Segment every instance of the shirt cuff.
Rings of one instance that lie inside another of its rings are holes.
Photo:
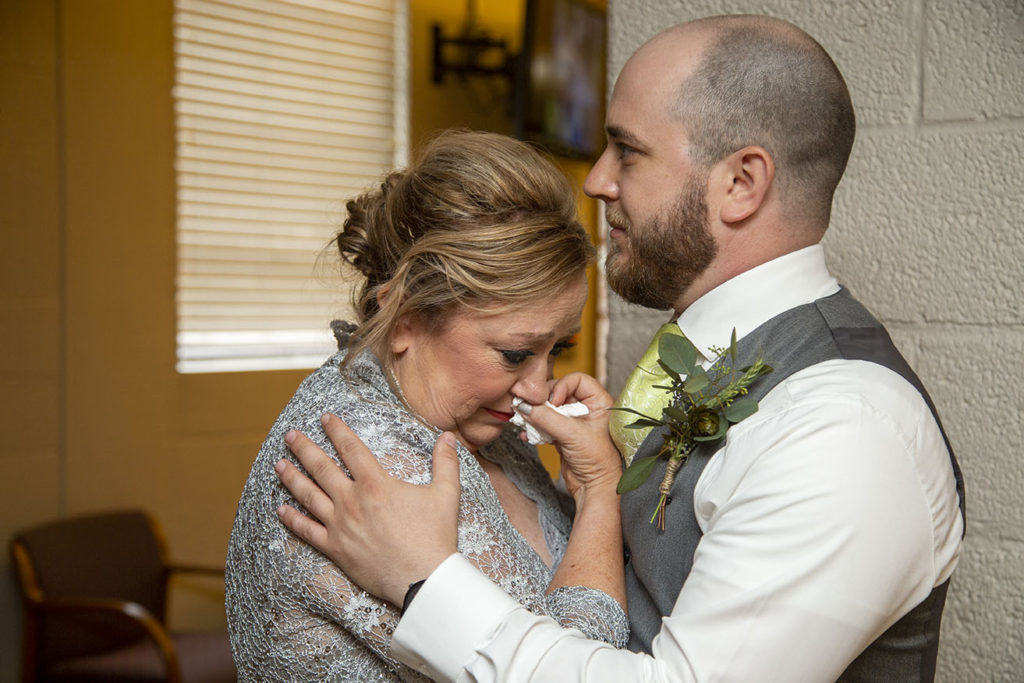
[[[506,615],[519,607],[518,603],[477,569],[466,557],[456,553],[447,557],[426,580],[397,626],[392,639],[391,652],[396,659],[429,677],[442,680],[454,680],[475,655],[477,648],[488,642]]]

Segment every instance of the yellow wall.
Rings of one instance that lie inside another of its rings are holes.
[[[466,0],[410,0],[411,68],[411,106],[410,139],[414,147],[439,129],[456,126],[507,133],[513,133],[508,107],[511,84],[500,79],[447,76],[439,86],[431,81],[432,51],[432,25],[439,22],[446,37],[460,33],[465,20]],[[477,0],[476,22],[491,38],[505,40],[513,53],[520,49],[525,2],[482,2]],[[576,370],[594,374],[596,353],[594,332],[596,323],[596,267],[590,271],[591,291],[582,321],[583,330],[577,339],[577,346],[560,358],[555,370],[557,377]],[[558,162],[577,190],[581,218],[597,242],[597,203],[582,194],[582,184],[589,167],[589,163],[559,158]],[[541,446],[541,458],[554,475],[558,470],[558,455],[551,446]],[[604,7],[604,2],[595,2],[595,6]]]
[[[446,76],[441,85],[432,84],[432,24],[439,23],[446,37],[451,37],[461,32],[465,20],[466,0],[409,0],[410,55],[410,96],[411,100],[410,141],[414,148],[437,130],[449,127],[464,127],[510,134],[512,130],[511,120],[506,116],[506,99],[509,92],[509,84],[498,79],[462,78],[453,74]],[[490,37],[507,41],[512,51],[518,50],[520,29],[524,8],[523,2],[477,2],[477,24],[485,28]]]
[[[14,530],[57,516],[123,506],[143,506],[163,522],[174,559],[190,563],[222,564],[238,496],[259,443],[306,371],[181,375],[175,372],[175,210],[171,0],[11,0],[0,3],[0,94],[2,98],[0,216],[5,246],[0,251],[0,428],[7,445],[0,453],[0,543],[6,544]],[[451,32],[459,27],[465,2],[412,0],[410,18],[412,45],[412,141],[418,142],[437,128],[458,125],[509,131],[499,108],[488,114],[469,107],[470,96],[454,82],[439,89],[429,84],[429,24],[440,19]],[[17,595],[5,552],[0,563],[0,680],[15,680],[19,626]],[[224,622],[221,586],[189,585],[174,592],[171,617],[180,625],[215,625]],[[516,43],[522,11],[517,3],[480,3],[480,22]],[[582,334],[580,347],[568,360],[573,368],[593,368],[593,340]],[[586,165],[566,163],[567,171],[581,184]],[[592,202],[582,208],[592,218]]]
[[[4,233],[0,250],[0,391],[0,428],[7,436],[5,448],[0,449],[0,540],[5,546],[13,530],[57,513],[61,484],[60,441],[62,437],[60,403],[61,387],[61,238],[57,157],[54,30],[54,12],[51,3],[0,3],[0,173],[0,224]],[[5,549],[0,564],[0,680],[15,680],[19,607]]]

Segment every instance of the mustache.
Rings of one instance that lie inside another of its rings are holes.
[[[612,208],[606,208],[605,215],[606,221],[610,226],[622,229],[629,228],[629,222],[623,214]]]

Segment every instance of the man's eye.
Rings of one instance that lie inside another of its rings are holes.
[[[626,144],[619,142],[621,143],[615,143],[618,151],[618,156],[620,160],[625,160],[631,157],[637,153],[637,150]]]
[[[565,341],[563,342],[559,342],[555,344],[550,353],[551,356],[555,357],[559,356],[563,352],[575,346],[575,343],[570,341]]]
[[[525,362],[532,355],[532,352],[524,350],[502,350],[501,354],[504,360],[511,365],[519,365]]]

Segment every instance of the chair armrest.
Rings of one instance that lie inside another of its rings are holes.
[[[157,647],[164,661],[168,683],[181,683],[180,666],[172,640],[161,622],[146,608],[135,602],[112,599],[70,598],[60,599],[48,598],[30,601],[31,608],[44,612],[87,615],[91,614],[112,617],[116,620],[127,621],[139,627],[143,635],[152,640]]]

